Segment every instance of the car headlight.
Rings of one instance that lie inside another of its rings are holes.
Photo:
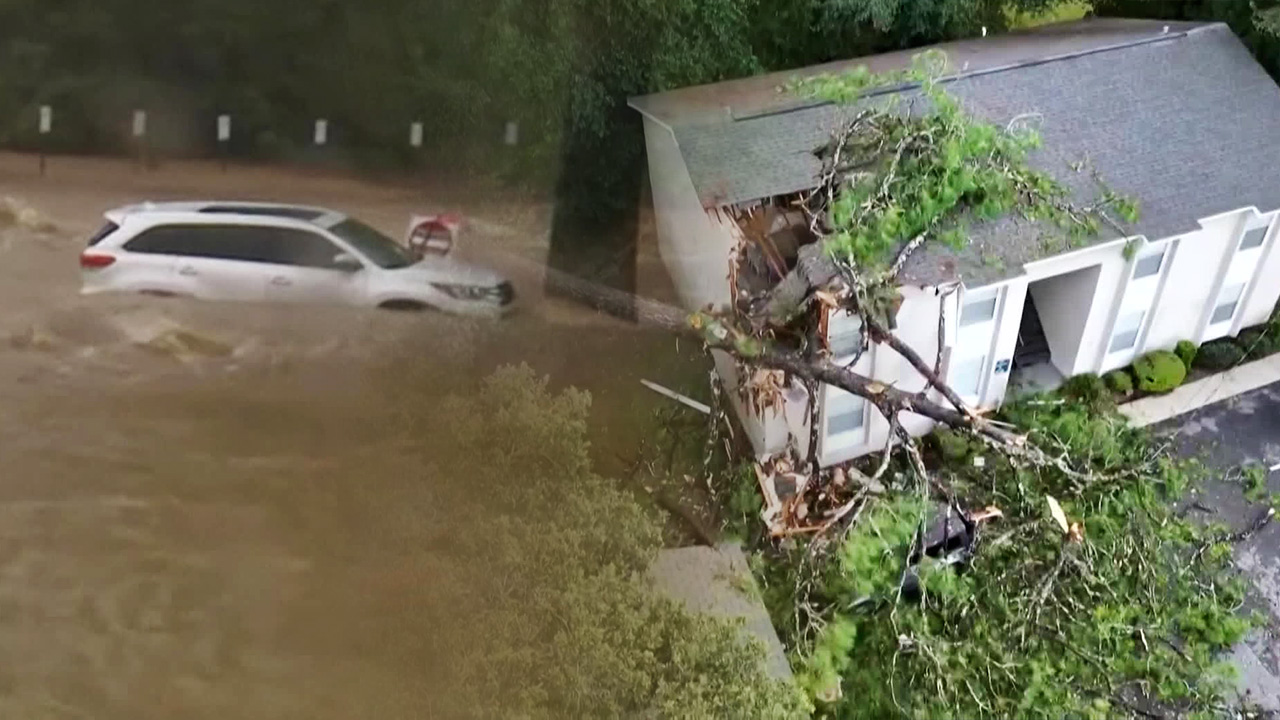
[[[492,288],[466,285],[439,283],[431,283],[432,287],[454,299],[474,301],[487,299],[492,296],[493,292]]]

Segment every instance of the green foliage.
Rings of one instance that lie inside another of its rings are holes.
[[[660,544],[660,524],[615,481],[591,473],[586,437],[589,397],[572,389],[555,393],[527,367],[499,369],[473,397],[454,397],[443,405],[438,436],[451,450],[432,472],[466,478],[473,494],[469,532],[450,537],[455,554],[432,578],[433,591],[442,594],[446,606],[465,610],[466,623],[442,621],[436,631],[457,654],[440,668],[451,674],[458,696],[436,714],[446,717],[625,717],[654,712],[661,717],[801,717],[804,704],[793,688],[765,677],[760,648],[748,642],[740,627],[687,613],[676,603],[653,595],[644,575]]]
[[[1268,356],[1280,350],[1280,335],[1275,332],[1270,324],[1241,331],[1236,339],[1236,344],[1244,350],[1246,358],[1252,360]]]
[[[1099,206],[1088,211],[1069,207],[1066,189],[1047,174],[1032,168],[1027,162],[1027,153],[1041,144],[1038,134],[1031,130],[999,127],[971,118],[938,81],[948,63],[944,55],[936,50],[917,55],[908,70],[873,75],[864,66],[840,76],[821,75],[795,84],[794,89],[822,99],[848,104],[864,100],[871,91],[889,87],[916,86],[925,100],[926,112],[905,112],[898,106],[900,95],[866,100],[867,113],[842,154],[860,158],[867,170],[841,189],[830,209],[834,233],[830,243],[834,250],[862,268],[883,268],[897,250],[916,237],[935,238],[957,247],[967,240],[960,227],[971,218],[989,220],[1016,210],[1029,220],[1043,222],[1075,241],[1097,233],[1102,212],[1113,208],[1120,216],[1136,218],[1136,204],[1112,192],[1104,192]],[[1002,260],[990,257],[988,264],[1002,271]]]
[[[1232,687],[1213,655],[1241,638],[1249,622],[1234,615],[1244,596],[1218,535],[1176,516],[1169,503],[1203,472],[1199,465],[1165,456],[1113,412],[1094,412],[1085,405],[1042,396],[1028,398],[1001,410],[1002,419],[1015,422],[1042,445],[1062,447],[1082,470],[1123,473],[1124,482],[1081,482],[1054,469],[1026,470],[993,455],[982,469],[954,461],[932,469],[969,508],[995,503],[1005,516],[985,529],[975,559],[963,572],[926,563],[919,569],[925,594],[919,605],[896,598],[895,590],[924,509],[917,490],[905,490],[871,503],[823,565],[806,564],[813,550],[802,546],[761,556],[756,566],[766,587],[766,599],[801,670],[802,683],[818,698],[823,716],[843,718],[1129,718],[1120,702],[1145,693],[1155,708],[1179,708],[1178,716],[1215,711]],[[1083,543],[1070,542],[1049,516],[1046,495],[1057,497],[1069,519],[1083,524]],[[806,623],[800,606],[818,612],[814,624]]]
[[[1108,388],[1115,393],[1126,396],[1133,392],[1134,388],[1134,382],[1133,377],[1126,369],[1118,369],[1107,373],[1103,378]]]
[[[969,437],[950,428],[939,426],[930,436],[944,459],[950,462],[958,462],[966,459],[976,450],[980,450],[981,445]]]
[[[1089,13],[1092,5],[1082,0],[1065,0],[1067,1],[1031,10],[1024,10],[1010,9],[1006,11],[1008,23],[1011,28],[1029,28],[1051,23],[1064,22],[1081,19]]]
[[[1251,462],[1241,467],[1241,475],[1243,479],[1246,498],[1252,502],[1259,502],[1267,497],[1267,469],[1261,463]]]
[[[1213,371],[1225,370],[1240,364],[1245,358],[1245,353],[1243,349],[1230,339],[1220,339],[1206,343],[1198,348],[1195,358],[1195,367]]]
[[[1179,386],[1186,377],[1186,368],[1177,355],[1169,351],[1153,351],[1135,360],[1132,367],[1137,383],[1137,388],[1144,392],[1158,393],[1167,392]]]
[[[1112,406],[1114,402],[1112,395],[1103,379],[1094,373],[1085,373],[1069,378],[1061,388],[1061,394],[1065,397],[1082,403],[1096,410],[1104,410]]]
[[[1198,350],[1198,346],[1190,340],[1181,340],[1177,342],[1173,351],[1188,369],[1193,366]]]

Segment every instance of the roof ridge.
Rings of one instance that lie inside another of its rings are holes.
[[[1151,37],[1137,38],[1121,42],[991,67],[945,75],[937,80],[941,83],[951,83],[975,77],[981,77],[1058,62],[1071,60],[1103,53],[1186,38],[1191,34],[1210,29],[1230,28],[1221,20]],[[745,121],[797,112],[838,103],[828,100],[800,100],[795,104],[764,109],[750,113],[732,116],[733,121]],[[922,84],[916,80],[876,89],[865,93],[860,98],[875,98],[919,88]],[[921,54],[938,46],[936,44],[919,48]]]

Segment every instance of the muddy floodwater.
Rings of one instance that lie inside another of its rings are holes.
[[[515,278],[527,302],[516,316],[500,323],[330,308],[246,307],[139,298],[80,298],[75,258],[103,210],[123,202],[165,197],[255,197],[337,205],[396,231],[411,209],[435,210],[440,203],[410,193],[328,181],[314,187],[266,173],[228,179],[206,169],[192,175],[173,167],[136,179],[125,164],[109,183],[99,160],[79,165],[55,158],[48,179],[33,178],[22,157],[0,157],[0,195],[20,198],[53,227],[0,227],[0,718],[419,718],[431,708],[433,663],[442,661],[430,640],[439,615],[421,612],[431,601],[433,537],[468,528],[432,497],[431,454],[449,451],[420,434],[443,393],[465,392],[498,364],[525,361],[560,385],[575,384],[594,392],[593,443],[602,468],[625,456],[635,434],[663,401],[638,385],[641,377],[674,384],[689,376],[691,360],[670,339],[539,297],[537,278]],[[488,223],[467,250],[482,262],[490,249],[536,258],[543,212],[476,209]]]

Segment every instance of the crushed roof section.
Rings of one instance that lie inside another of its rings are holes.
[[[1091,170],[1112,190],[1139,200],[1141,219],[1124,233],[1156,239],[1194,230],[1200,218],[1251,205],[1266,211],[1280,206],[1280,185],[1270,180],[1280,162],[1280,90],[1224,24],[1092,20],[1052,26],[1042,34],[1050,41],[1038,46],[1039,32],[942,45],[953,65],[970,53],[970,70],[949,82],[948,89],[975,115],[1002,125],[1017,116],[1032,114],[1044,142],[1030,161],[1071,188],[1078,201],[1087,201],[1099,191]],[[731,119],[722,111],[714,121],[691,109],[710,90],[705,87],[660,106],[654,96],[633,100],[633,105],[661,109],[673,127],[698,195],[706,207],[730,205],[808,189],[816,185],[820,164],[811,151],[825,142],[847,108],[824,104]],[[1060,253],[1064,249],[1042,241],[1042,230],[1015,218],[973,227],[971,246],[958,253],[933,242],[914,255],[901,274],[904,282],[923,285],[962,280],[974,286],[1020,274],[1023,263]],[[883,69],[886,55],[843,64]],[[975,44],[992,43],[991,56],[979,61]],[[1093,242],[1108,241],[1121,234],[1105,230]],[[904,64],[916,50],[891,56]],[[1083,162],[1086,170],[1076,173],[1070,165]],[[1014,67],[1004,61],[1023,57]],[[974,72],[974,62],[988,63]]]

